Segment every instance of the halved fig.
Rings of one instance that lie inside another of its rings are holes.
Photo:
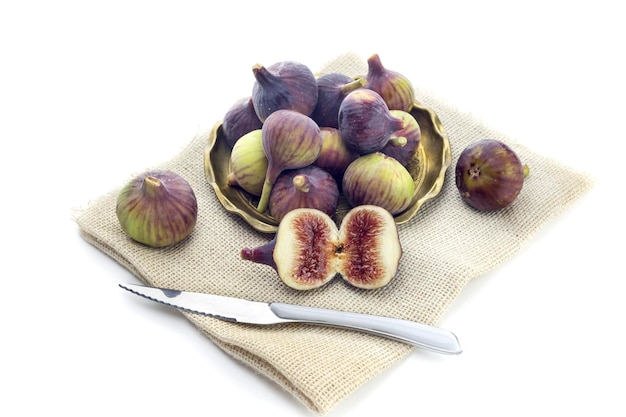
[[[280,223],[275,238],[269,242],[256,248],[245,248],[240,252],[243,259],[268,265],[275,269],[283,282],[290,287],[299,290],[308,290],[321,287],[329,282],[337,275],[341,275],[346,282],[360,289],[376,289],[387,285],[397,273],[402,251],[396,224],[392,215],[386,210],[378,206],[364,205],[351,209],[343,219],[339,228],[328,215],[317,209],[307,208],[294,209],[286,214]]]
[[[334,278],[337,273],[337,262],[336,251],[339,246],[337,227],[329,216],[317,209],[302,208],[290,211],[283,218],[278,228],[273,256],[278,274],[285,284],[298,290],[306,290],[322,286]]]
[[[390,212],[378,206],[370,205],[362,205],[350,210],[343,219],[339,233],[339,240],[342,245],[337,252],[341,261],[338,266],[338,271],[345,281],[356,287],[366,289],[374,289],[382,287],[388,284],[396,274],[402,253],[397,227],[393,217]]]

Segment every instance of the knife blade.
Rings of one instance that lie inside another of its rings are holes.
[[[417,322],[395,318],[359,313],[317,308],[276,302],[269,303],[216,295],[131,284],[118,284],[121,288],[140,296],[180,310],[204,315],[231,322],[264,325],[297,322],[334,327],[364,332],[402,342],[431,351],[444,354],[459,354],[463,351],[455,334],[447,330]]]

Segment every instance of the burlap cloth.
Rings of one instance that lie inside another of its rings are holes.
[[[239,256],[241,248],[266,243],[272,236],[256,232],[237,216],[224,210],[204,177],[203,154],[208,138],[208,133],[196,137],[171,160],[158,166],[172,169],[188,180],[196,193],[199,205],[199,216],[196,228],[188,240],[171,248],[151,249],[130,240],[120,229],[115,213],[115,205],[118,189],[112,190],[89,205],[76,218],[81,235],[89,242],[123,265],[146,284],[239,297],[266,302],[275,301],[397,317],[434,325],[469,280],[493,269],[517,252],[544,225],[560,213],[591,187],[589,177],[536,153],[483,123],[422,91],[416,86],[416,98],[437,113],[449,137],[452,151],[452,166],[448,169],[445,186],[436,199],[425,204],[410,222],[398,227],[404,252],[398,274],[386,288],[373,291],[357,290],[338,279],[313,292],[298,292],[285,287],[271,268],[241,260]],[[325,414],[359,387],[411,353],[415,349],[404,344],[361,333],[309,325],[291,324],[266,327],[231,323],[193,314],[181,313],[213,342],[230,355],[285,389],[315,413]],[[512,206],[496,213],[486,214],[472,210],[462,203],[454,184],[453,168],[461,150],[472,142],[487,137],[499,139],[512,145],[531,171],[518,198]],[[352,75],[363,74],[366,68],[363,59],[350,53],[326,64],[319,72],[337,71]]]

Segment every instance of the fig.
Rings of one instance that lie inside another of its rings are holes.
[[[341,103],[338,114],[338,129],[347,146],[361,155],[378,151],[390,142],[396,145],[401,146],[406,143],[406,139],[394,139],[390,137],[392,133],[403,128],[405,124],[403,120],[391,114],[387,105],[379,94],[370,89],[360,88],[349,93]]]
[[[391,110],[390,113],[394,116],[403,119],[405,123],[405,127],[392,133],[392,137],[398,138],[403,136],[406,140],[406,144],[402,146],[396,146],[392,143],[389,143],[382,148],[381,152],[394,158],[399,161],[402,165],[407,166],[414,157],[417,151],[421,137],[421,129],[415,117],[409,113],[401,110]]]
[[[246,97],[238,100],[231,106],[224,116],[222,122],[222,133],[227,144],[232,148],[237,140],[250,131],[262,128],[262,123],[255,111],[251,97]]]
[[[278,178],[271,191],[269,203],[269,212],[279,223],[286,213],[296,208],[315,208],[331,216],[336,212],[339,200],[339,191],[337,183],[331,174],[314,165],[310,165],[302,168],[284,171]]]
[[[348,94],[356,89],[364,86],[367,82],[365,78],[359,78],[355,79],[341,73],[329,73],[321,75],[317,78],[318,94],[317,104],[310,117],[321,127],[329,127],[338,128],[338,113],[340,105],[343,100]]]
[[[529,171],[527,166],[523,165],[519,157],[507,144],[495,139],[483,139],[468,145],[460,154],[455,169],[455,175],[456,185],[460,193],[462,200],[470,206],[478,210],[488,212],[498,210],[508,206],[516,199],[522,189],[525,178]]]
[[[412,201],[415,188],[414,180],[406,168],[394,158],[379,152],[361,156],[350,164],[345,171],[342,184],[342,190],[346,199],[351,206],[368,205],[376,205],[384,208],[394,215],[399,213],[406,209]]]
[[[328,215],[317,209],[305,208],[295,209],[287,213],[279,224],[277,233],[271,241],[256,248],[244,248],[241,252],[242,259],[270,266],[275,269],[282,282],[288,286],[297,290],[311,290],[325,285],[338,275],[342,276],[345,281],[354,287],[371,290],[383,287],[391,281],[397,272],[402,251],[396,224],[391,214],[379,206],[363,205],[351,209],[344,217],[339,228]]]
[[[262,129],[256,129],[243,135],[233,146],[230,157],[230,171],[227,177],[227,184],[231,186],[238,186],[253,195],[260,196],[262,191],[268,164],[262,144]]]
[[[322,148],[319,156],[313,164],[321,168],[332,175],[340,188],[345,169],[349,164],[361,155],[349,149],[343,140],[338,129],[330,127],[321,127],[320,130],[322,138]]]
[[[198,212],[197,199],[189,183],[181,176],[170,170],[151,170],[137,176],[128,182],[119,192],[116,204],[116,214],[122,229],[134,240],[151,247],[166,247],[180,242],[191,234],[196,224]]]
[[[293,61],[282,61],[266,67],[260,64],[254,65],[252,69],[255,80],[253,85],[252,96],[253,105],[257,115],[262,122],[273,112],[280,109],[285,109],[299,112],[307,116],[311,115],[317,103],[318,94],[317,81],[312,71],[306,65]]]
[[[265,154],[268,160],[268,165],[260,198],[257,208],[258,212],[263,212],[267,209],[272,188],[279,175],[285,170],[301,168],[312,164],[318,157],[321,151],[322,143],[320,128],[310,117],[295,111],[282,109],[274,112],[267,117],[262,128],[262,143]]]
[[[398,72],[387,69],[383,66],[379,54],[374,54],[367,59],[368,71],[366,75],[367,83],[365,87],[375,91],[384,99],[390,110],[400,110],[409,112],[415,101],[415,95],[413,87],[409,79]]]

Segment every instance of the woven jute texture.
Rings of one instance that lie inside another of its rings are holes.
[[[492,270],[527,244],[540,228],[561,213],[592,186],[588,177],[537,153],[448,104],[416,88],[416,99],[437,112],[451,143],[452,163],[440,196],[424,205],[410,222],[398,227],[404,252],[397,275],[389,285],[379,290],[358,290],[338,279],[315,291],[299,292],[285,287],[272,268],[239,259],[240,249],[266,243],[272,236],[255,231],[237,215],[224,211],[204,176],[203,155],[208,139],[208,133],[196,136],[172,159],[154,168],[168,168],[182,175],[193,187],[199,203],[198,223],[188,239],[173,247],[162,249],[148,248],[129,239],[121,230],[115,214],[115,204],[119,188],[110,191],[91,203],[76,218],[81,235],[89,242],[126,267],[143,282],[149,285],[238,297],[265,302],[276,301],[318,307],[397,317],[434,325],[469,280]],[[230,355],[285,389],[316,414],[325,414],[365,383],[407,356],[414,348],[401,343],[361,333],[311,325],[287,324],[266,327],[231,323],[190,313],[181,313],[214,343]],[[480,213],[463,204],[454,185],[453,168],[461,150],[470,143],[485,138],[499,139],[511,145],[531,170],[520,195],[512,206],[491,214]],[[340,72],[351,75],[365,74],[365,61],[353,54],[345,54],[326,64],[319,72]]]

